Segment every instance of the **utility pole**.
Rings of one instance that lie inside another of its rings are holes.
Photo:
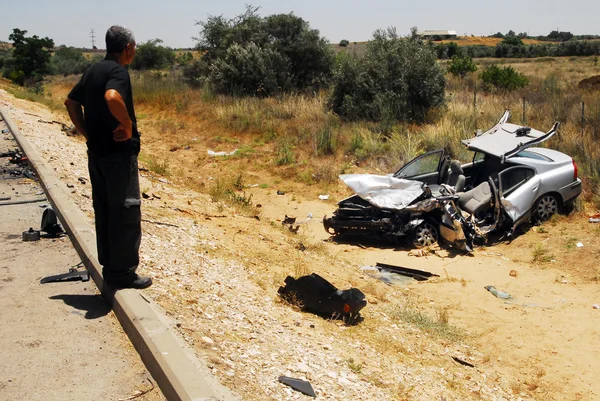
[[[95,42],[95,33],[94,29],[91,29],[90,34],[91,41],[92,45],[92,49],[96,49]]]

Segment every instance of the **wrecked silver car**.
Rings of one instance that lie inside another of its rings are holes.
[[[333,216],[323,220],[325,230],[334,235],[357,233],[381,237],[411,237],[414,245],[420,247],[431,245],[441,237],[459,249],[470,250],[476,240],[484,240],[491,231],[504,231],[511,233],[524,222],[545,220],[574,201],[581,192],[581,182],[575,161],[569,156],[551,149],[533,147],[553,136],[559,127],[558,122],[546,133],[531,128],[508,123],[510,112],[506,111],[497,124],[486,132],[478,132],[475,137],[461,142],[474,153],[472,160],[463,164],[451,158],[441,149],[426,153],[409,162],[395,173],[387,176],[359,175],[345,175],[339,176],[356,194],[339,202]]]

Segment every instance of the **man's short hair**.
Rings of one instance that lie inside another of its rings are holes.
[[[114,25],[109,28],[106,34],[105,40],[106,42],[107,53],[119,53],[123,52],[128,44],[133,44],[135,41],[134,35],[130,30],[118,25]]]

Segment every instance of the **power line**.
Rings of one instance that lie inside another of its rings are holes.
[[[95,33],[94,29],[91,29],[90,34],[91,41],[92,45],[92,49],[94,49],[96,48],[95,43]]]

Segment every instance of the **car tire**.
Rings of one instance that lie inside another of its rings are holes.
[[[438,241],[439,237],[439,233],[438,226],[434,222],[429,220],[425,220],[425,221],[418,225],[413,231],[413,245],[417,248],[422,248],[428,246],[434,245]]]
[[[559,200],[557,196],[553,194],[545,194],[540,197],[534,204],[532,211],[532,219],[536,222],[542,222],[547,220],[551,218],[555,214],[559,212],[561,206]]]

